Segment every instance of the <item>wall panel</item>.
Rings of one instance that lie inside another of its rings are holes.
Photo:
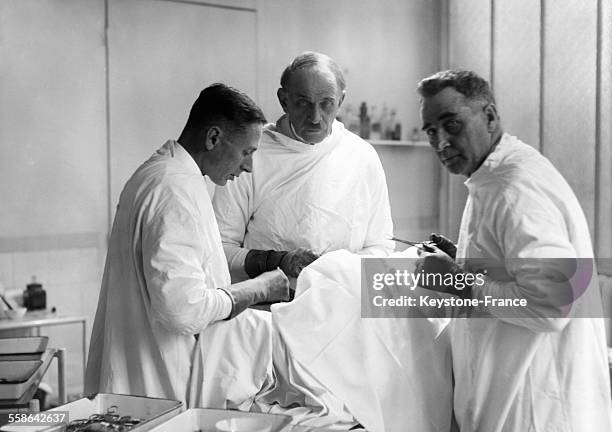
[[[612,276],[612,227],[612,0],[601,0],[599,14],[600,30],[599,39],[600,43],[599,56],[598,125],[599,131],[597,145],[597,171],[598,176],[597,201],[597,219],[595,240],[598,256],[607,259],[608,263],[606,273]]]
[[[540,132],[540,29],[540,19],[541,15],[540,2],[532,0],[514,0],[512,1],[496,1],[494,8],[494,38],[492,86],[496,96],[496,101],[504,130],[518,137],[535,148],[539,148]]]
[[[485,78],[490,79],[491,49],[491,16],[492,12],[491,0],[449,0],[449,19],[450,37],[448,42],[449,46],[449,54],[450,68],[460,68],[473,70]]]
[[[544,1],[544,62],[542,138],[542,151],[564,176],[573,188],[583,208],[593,235],[594,219],[595,185],[596,96],[597,30],[597,1],[593,0]]]
[[[103,1],[68,0],[60,2],[7,0],[0,3],[0,142],[4,148],[0,160],[0,237],[17,237],[89,232],[98,232],[106,228],[106,151],[104,56],[104,24]]]
[[[448,42],[449,68],[456,68],[473,70],[486,79],[490,79],[491,71],[491,54],[492,10],[490,0],[449,0],[448,5],[448,13],[449,37]],[[460,222],[467,195],[467,190],[464,184],[465,177],[452,175],[444,171],[443,187],[440,207],[441,211],[440,220],[441,231],[452,239],[457,240]]]

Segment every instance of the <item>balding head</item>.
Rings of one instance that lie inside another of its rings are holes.
[[[345,81],[339,66],[330,58],[323,54],[312,52],[307,52],[299,55],[284,71],[281,78],[281,88],[278,89],[277,94],[281,105],[297,138],[309,144],[319,143],[331,134],[333,123],[344,98]]]
[[[311,67],[317,67],[325,69],[332,73],[335,77],[337,85],[341,92],[344,92],[346,88],[346,83],[341,68],[335,61],[325,54],[311,51],[306,51],[295,57],[291,63],[286,67],[281,76],[280,84],[282,88],[287,88],[291,79],[291,77],[296,71]]]

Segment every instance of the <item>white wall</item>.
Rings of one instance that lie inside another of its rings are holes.
[[[106,190],[105,149],[106,135],[104,79],[104,25],[103,2],[70,0],[55,2],[6,0],[0,3],[2,94],[0,98],[0,142],[4,151],[0,163],[0,168],[6,181],[0,182],[0,196],[5,197],[0,208],[0,236],[22,236],[99,231],[106,223],[105,199]]]

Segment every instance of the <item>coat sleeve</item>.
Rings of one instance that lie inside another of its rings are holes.
[[[168,330],[182,334],[195,334],[200,332],[213,322],[227,317],[231,309],[231,303],[220,287],[210,286],[211,277],[207,273],[213,270],[208,264],[211,251],[205,250],[202,238],[207,235],[207,230],[197,209],[192,202],[179,192],[174,191],[159,199],[161,203],[142,221],[142,253],[145,289],[150,300],[151,319],[158,322]],[[212,226],[214,214],[210,213],[210,222]]]
[[[218,187],[213,198],[213,206],[230,272],[234,282],[248,279],[244,266],[245,258],[249,250],[243,247],[249,221],[253,213],[252,194],[252,174],[244,174],[223,187]]]
[[[385,174],[380,159],[372,148],[372,161],[368,175],[369,177],[367,183],[369,187],[370,201],[369,216],[366,236],[362,250],[358,254],[387,255],[394,251],[394,245],[393,241],[389,240],[393,235],[393,224],[391,214],[388,191]]]
[[[550,332],[561,331],[567,324],[572,301],[575,300],[575,292],[570,279],[578,264],[577,253],[570,240],[570,234],[565,222],[565,216],[551,198],[540,192],[509,187],[504,193],[491,200],[491,205],[485,206],[494,217],[492,224],[492,234],[496,239],[504,258],[504,263],[499,263],[508,277],[495,280],[495,276],[487,277],[485,285],[473,288],[474,297],[484,301],[486,295],[498,299],[527,299],[527,307],[513,307],[488,308],[488,312],[502,320],[540,332]]]

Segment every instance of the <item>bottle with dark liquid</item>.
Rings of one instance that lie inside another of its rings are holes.
[[[24,304],[28,311],[46,309],[46,291],[43,289],[42,284],[38,283],[35,276],[32,277],[32,282],[27,285],[26,289],[23,294]]]

